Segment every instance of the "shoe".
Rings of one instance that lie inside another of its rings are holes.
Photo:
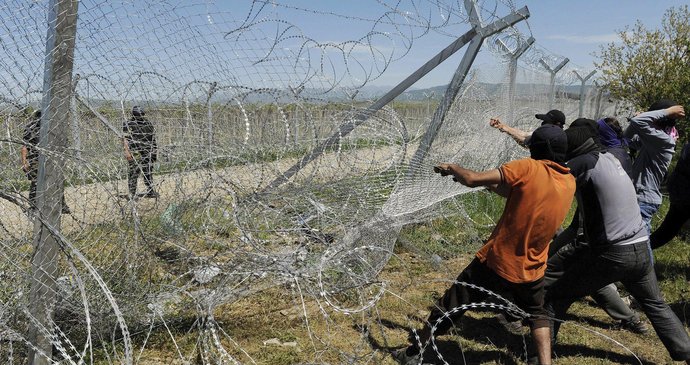
[[[541,365],[541,363],[540,363],[537,355],[528,355],[526,360],[525,361],[527,365]],[[558,358],[554,351],[552,350],[552,363]]]
[[[523,328],[522,319],[514,320],[510,320],[504,313],[500,313],[496,315],[497,321],[509,332],[515,334],[521,334],[524,332]]]
[[[649,330],[648,326],[640,319],[636,320],[638,321],[621,321],[620,326],[621,329],[627,330],[634,333],[641,334],[646,334],[650,331]]]
[[[153,190],[149,190],[144,196],[144,197],[149,198],[158,198],[160,194]]]
[[[421,353],[418,353],[414,355],[408,355],[407,351],[409,347],[399,349],[392,352],[392,356],[397,363],[401,365],[433,365],[429,363],[421,362],[423,361]]]
[[[71,209],[66,205],[62,205],[61,209],[61,213],[64,214],[71,214]]]

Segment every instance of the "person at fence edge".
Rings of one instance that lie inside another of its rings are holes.
[[[683,226],[690,218],[690,141],[684,145],[684,146],[674,169],[668,178],[667,187],[669,193],[670,207],[664,219],[657,229],[651,234],[650,243],[652,249],[659,248],[667,243],[678,234]]]
[[[131,113],[131,119],[124,122],[123,127],[124,136],[123,139],[123,145],[125,157],[128,162],[128,182],[129,196],[133,198],[137,197],[137,186],[139,175],[143,175],[143,179],[147,189],[143,196],[150,198],[156,198],[160,195],[154,189],[152,173],[153,165],[157,158],[157,146],[154,127],[152,123],[145,116],[145,110],[139,106],[133,106]]]
[[[683,324],[662,297],[654,270],[648,243],[648,234],[637,201],[635,187],[616,158],[593,142],[594,135],[590,127],[570,127],[566,132],[568,139],[568,165],[577,182],[576,197],[580,211],[585,238],[589,245],[586,250],[580,250],[577,257],[557,280],[547,285],[545,307],[556,319],[553,325],[553,335],[555,341],[560,327],[560,321],[574,301],[608,284],[620,281],[638,302],[650,321],[658,336],[673,359],[690,364],[690,339]]]
[[[483,186],[500,195],[507,198],[504,211],[487,242],[477,253],[472,262],[461,272],[456,281],[438,301],[422,330],[410,334],[410,346],[392,353],[394,357],[400,364],[418,364],[432,335],[442,335],[464,314],[467,304],[481,302],[489,297],[488,293],[463,285],[469,283],[490,290],[513,299],[519,308],[527,313],[533,340],[535,344],[540,364],[551,364],[550,323],[543,308],[544,283],[543,278],[546,267],[548,245],[570,208],[575,190],[575,181],[568,168],[564,166],[567,143],[565,134],[562,129],[554,125],[547,124],[536,129],[532,134],[529,145],[531,157],[509,162],[496,169],[478,172],[463,168],[455,164],[440,164],[434,169],[443,176],[452,175],[454,180],[470,187]]]
[[[636,191],[640,210],[647,229],[647,234],[651,234],[651,219],[658,210],[662,202],[662,196],[660,190],[661,185],[672,159],[678,135],[675,125],[677,121],[685,116],[684,108],[671,100],[661,99],[651,105],[648,111],[629,119],[629,125],[626,129],[624,135],[631,140],[630,148],[639,152],[633,162],[632,177]]]
[[[28,211],[33,212],[37,209],[37,187],[38,167],[39,151],[37,147],[40,139],[41,114],[41,110],[35,110],[31,115],[25,127],[23,137],[23,143],[21,149],[21,155],[22,169],[30,182],[29,197],[30,206]],[[61,210],[62,214],[70,214],[71,212],[65,201],[64,194],[61,201]]]
[[[505,125],[497,118],[492,118],[489,125],[504,133],[506,133],[510,136],[522,147],[527,147],[528,142],[532,132],[526,132],[516,128]],[[565,116],[563,112],[557,109],[553,109],[544,114],[535,114],[535,118],[542,120],[541,126],[549,124],[563,128],[566,122]]]

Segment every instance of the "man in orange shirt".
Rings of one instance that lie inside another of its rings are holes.
[[[433,169],[444,176],[453,175],[453,180],[470,187],[484,186],[507,199],[503,214],[485,245],[478,251],[474,260],[464,269],[455,282],[445,293],[431,312],[424,328],[410,335],[411,346],[393,353],[394,358],[401,364],[420,364],[424,347],[429,344],[432,335],[444,334],[469,307],[470,303],[478,303],[490,296],[483,288],[514,299],[518,307],[511,310],[515,314],[527,316],[540,364],[551,364],[551,349],[549,321],[544,307],[544,278],[549,243],[566,216],[571,205],[575,190],[575,181],[568,168],[564,167],[567,139],[564,130],[554,125],[544,125],[533,132],[529,145],[531,157],[506,163],[497,169],[482,172],[478,172],[463,168],[455,164],[441,164]]]

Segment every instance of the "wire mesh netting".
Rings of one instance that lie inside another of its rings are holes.
[[[479,223],[468,212],[486,211],[484,196],[432,173],[433,164],[449,160],[480,171],[527,154],[525,150],[487,124],[490,117],[501,115],[506,123],[528,131],[536,126],[534,114],[558,107],[572,120],[581,112],[591,117],[618,112],[591,80],[580,95],[580,76],[588,73],[569,64],[558,73],[549,73],[543,63],[554,69],[564,58],[533,45],[517,59],[514,53],[529,37],[515,27],[484,40],[483,63],[473,66],[442,120],[432,115],[437,99],[430,97],[414,104],[412,91],[373,111],[369,107],[381,92],[373,91],[393,65],[418,62],[413,53],[432,39],[450,43],[473,27],[465,8],[452,1],[362,1],[359,7],[326,2],[260,1],[79,1],[75,19],[74,56],[69,58],[66,40],[57,38],[50,22],[77,8],[77,2],[9,0],[0,5],[2,57],[0,61],[0,112],[2,116],[0,215],[2,258],[0,262],[0,356],[4,362],[23,363],[31,356],[67,363],[154,363],[159,351],[169,353],[160,363],[257,363],[242,339],[242,328],[253,327],[251,314],[235,308],[298,308],[294,327],[302,328],[308,339],[307,362],[372,362],[378,351],[370,346],[366,331],[348,341],[334,340],[345,327],[335,319],[346,314],[372,326],[380,326],[379,300],[392,292],[381,271],[395,256],[392,251],[403,225],[449,214],[467,222],[471,245],[480,241],[472,227],[493,224],[490,217]],[[475,3],[485,25],[518,10],[512,1]],[[443,122],[422,160],[412,158],[432,121]],[[450,259],[460,254],[449,248],[423,245],[415,248],[426,258]],[[47,72],[55,58],[72,66],[66,83],[53,82],[61,71]],[[274,304],[264,294],[278,288],[289,301]],[[314,20],[331,26],[314,27]]]

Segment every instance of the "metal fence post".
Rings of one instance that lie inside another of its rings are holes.
[[[543,58],[539,60],[541,65],[545,67],[545,68],[550,74],[549,109],[553,109],[555,102],[555,80],[556,74],[570,61],[567,57],[555,67],[553,69]]]
[[[29,363],[33,365],[46,365],[52,362],[53,313],[56,300],[56,277],[59,248],[57,239],[52,235],[46,225],[59,229],[62,204],[64,178],[61,161],[67,145],[67,132],[70,121],[73,65],[78,7],[78,0],[51,0],[49,6],[42,107],[42,113],[39,143],[40,151],[37,184],[37,217],[34,227],[34,255],[32,259],[32,274],[29,310],[32,319],[30,327],[29,338],[36,350],[32,349],[29,354]]]
[[[508,103],[508,121],[510,125],[514,125],[514,105],[517,69],[517,63],[520,56],[534,43],[535,39],[532,36],[523,43],[519,43],[515,50],[510,50],[506,44],[501,39],[497,39],[496,42],[499,46],[507,55],[509,59],[509,80]]]
[[[575,70],[572,71],[581,82],[580,92],[579,97],[579,109],[578,118],[582,118],[584,109],[584,95],[585,85],[588,80],[596,73],[596,70],[590,72],[587,76],[583,77]]]

